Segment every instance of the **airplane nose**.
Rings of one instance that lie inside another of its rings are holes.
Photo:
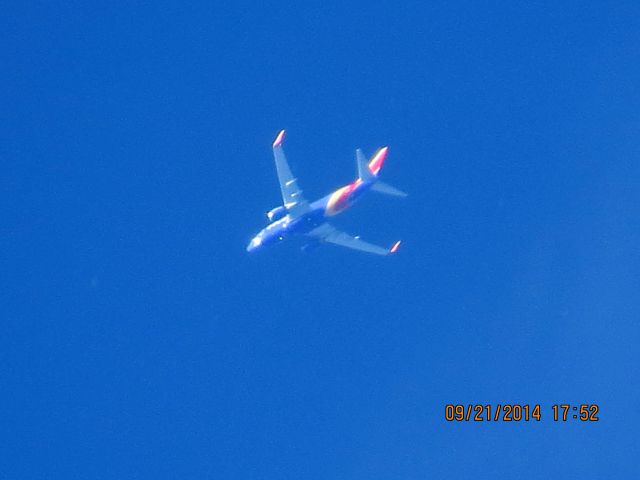
[[[247,252],[251,252],[256,249],[261,245],[262,241],[263,240],[259,237],[254,237],[251,241],[247,247],[247,249],[246,247]]]

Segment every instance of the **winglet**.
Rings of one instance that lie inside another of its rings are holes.
[[[281,130],[274,141],[273,146],[273,148],[275,148],[279,146],[284,138],[285,130],[283,130],[285,129]]]
[[[394,253],[398,250],[401,243],[400,239],[399,241],[395,242],[393,246],[390,248],[389,253]]]

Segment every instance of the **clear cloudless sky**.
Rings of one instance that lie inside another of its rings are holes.
[[[0,166],[0,477],[10,479],[209,478],[213,479],[640,478],[640,326],[640,7],[638,2],[155,2],[10,2],[3,5],[0,21]],[[390,146],[382,177],[411,195],[405,200],[371,194],[334,221],[339,228],[384,246],[403,239],[398,255],[384,259],[330,246],[306,255],[292,242],[250,255],[244,250],[251,237],[267,223],[263,212],[281,203],[270,144],[281,128],[286,128],[285,152],[309,199],[321,197],[355,177],[354,150]],[[541,404],[541,422],[445,422],[445,404]],[[552,421],[552,404],[598,404],[600,422]]]

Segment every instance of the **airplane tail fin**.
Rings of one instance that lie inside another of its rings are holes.
[[[377,176],[384,162],[388,151],[388,147],[382,147],[374,154],[368,163],[361,149],[356,149],[356,156],[358,171],[358,178],[364,182],[372,182],[371,190],[381,193],[398,197],[406,197],[407,194],[398,189],[387,184],[379,181]]]
[[[388,147],[383,147],[378,149],[369,162],[368,166],[371,172],[376,176],[377,176],[384,162],[388,152]]]
[[[368,180],[374,180],[377,176],[384,162],[388,152],[388,147],[382,147],[376,151],[376,152],[368,162],[360,149],[356,149],[356,155],[358,170],[358,174],[359,178],[365,181]]]
[[[358,175],[361,180],[366,181],[375,180],[384,162],[388,151],[388,147],[382,147],[376,151],[376,152],[371,158],[371,160],[367,161],[363,153],[360,149],[356,149],[356,157],[358,169]]]
[[[370,169],[366,159],[361,149],[356,149],[356,157],[358,172],[358,176],[363,182],[374,180],[375,176]]]
[[[398,197],[406,197],[407,195],[406,193],[390,185],[380,181],[378,181],[371,186],[371,190],[380,193]]]

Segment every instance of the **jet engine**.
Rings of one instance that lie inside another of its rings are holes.
[[[269,220],[269,221],[273,222],[282,219],[285,215],[286,217],[287,212],[286,208],[283,206],[279,206],[277,207],[276,207],[271,210],[266,214]]]

